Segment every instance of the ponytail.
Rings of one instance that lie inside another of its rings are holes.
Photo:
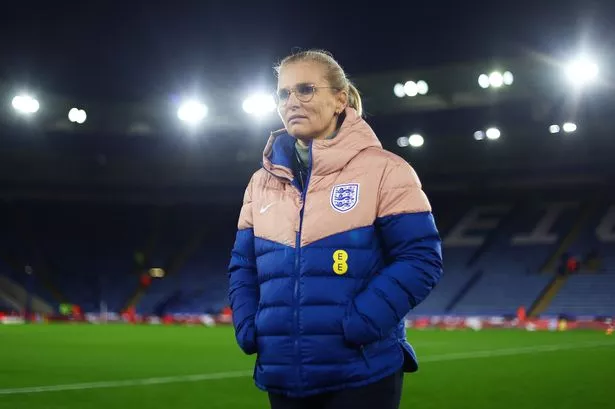
[[[353,84],[349,82],[348,85],[348,105],[356,110],[358,115],[362,117],[362,102],[360,94],[357,88]]]

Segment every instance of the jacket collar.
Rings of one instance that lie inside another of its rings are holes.
[[[362,151],[371,147],[383,148],[372,129],[357,113],[354,108],[346,108],[345,113],[345,118],[335,138],[322,140],[315,140],[311,142],[311,169],[312,175],[323,176],[340,171],[356,156]],[[294,146],[296,139],[287,133],[284,128],[271,133],[263,153],[263,167],[268,171],[276,176],[293,181],[292,165],[294,158]]]

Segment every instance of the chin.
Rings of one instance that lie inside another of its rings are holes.
[[[306,127],[301,125],[295,125],[290,125],[287,129],[288,133],[292,136],[296,138],[304,140],[308,140],[311,139],[311,134],[312,134],[309,129],[306,129]]]

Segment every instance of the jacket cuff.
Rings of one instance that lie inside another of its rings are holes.
[[[246,355],[251,355],[257,352],[256,332],[254,322],[252,321],[246,325],[242,331],[237,335],[237,342],[239,346]]]

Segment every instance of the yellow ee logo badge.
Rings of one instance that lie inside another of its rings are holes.
[[[348,258],[348,253],[343,250],[338,250],[334,252],[333,257],[334,261],[333,268],[334,273],[338,275],[344,275],[348,270],[348,266],[347,262]]]

